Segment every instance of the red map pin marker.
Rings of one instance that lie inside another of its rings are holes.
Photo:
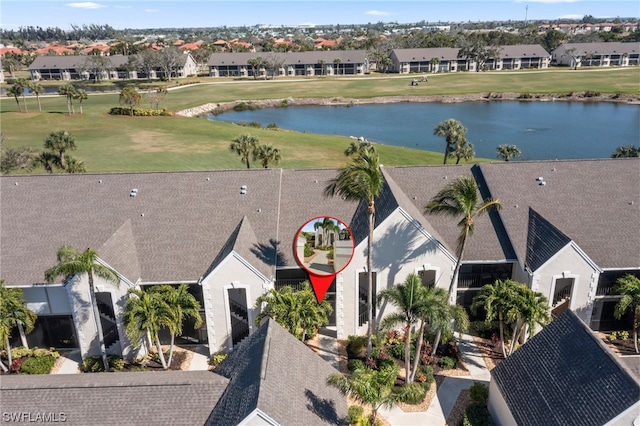
[[[308,274],[318,302],[321,303],[327,291],[333,282],[336,275],[348,265],[353,255],[355,247],[352,232],[344,222],[334,217],[326,216],[314,218],[308,221],[298,230],[294,242],[294,253],[299,264]]]

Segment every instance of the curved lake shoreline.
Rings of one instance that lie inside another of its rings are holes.
[[[640,96],[631,94],[593,94],[588,92],[560,93],[530,94],[525,98],[522,93],[491,93],[486,93],[451,95],[433,95],[395,96],[364,98],[345,98],[341,97],[323,98],[298,98],[294,97],[260,100],[237,100],[229,102],[210,103],[196,107],[175,112],[175,115],[186,117],[193,117],[205,115],[209,113],[222,113],[229,110],[242,103],[247,103],[259,108],[268,108],[288,106],[335,106],[404,103],[438,103],[485,102],[508,101],[535,102],[553,102],[557,101],[570,102],[605,102],[635,105],[640,105]]]

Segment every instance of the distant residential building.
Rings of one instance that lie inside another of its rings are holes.
[[[552,63],[562,66],[576,67],[597,66],[631,66],[640,64],[640,42],[601,42],[599,43],[570,43],[562,44],[551,52]]]

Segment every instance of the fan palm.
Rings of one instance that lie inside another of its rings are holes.
[[[29,90],[36,95],[37,102],[39,111],[42,112],[40,98],[40,94],[44,93],[45,91],[44,87],[39,83],[35,81],[31,81],[30,83],[29,81]]]
[[[492,210],[497,210],[501,208],[500,200],[488,198],[483,200],[479,197],[479,193],[477,185],[473,178],[466,176],[461,176],[437,193],[425,207],[425,212],[429,214],[444,215],[455,217],[462,217],[458,224],[461,231],[458,238],[457,259],[449,289],[449,298],[452,304],[452,296],[454,293],[454,288],[458,278],[460,267],[468,237],[472,236],[475,228],[474,223],[475,218]]]
[[[257,148],[259,143],[259,139],[251,134],[243,134],[233,139],[229,147],[230,150],[234,152],[240,156],[242,161],[246,164],[247,169],[250,169],[250,160]]]
[[[18,106],[19,110],[20,111],[21,111],[21,107],[20,105],[19,98],[23,93],[23,89],[19,86],[15,84],[14,84],[7,90],[7,94],[13,96]]]
[[[259,161],[264,169],[268,168],[269,164],[278,165],[282,159],[280,148],[276,148],[269,144],[265,145],[258,145],[253,152],[253,157],[254,161]]]
[[[449,156],[456,159],[456,164],[459,164],[461,159],[468,160],[466,161],[473,159],[475,155],[474,147],[473,144],[467,141],[466,138],[462,138],[453,148]]]
[[[59,87],[58,91],[59,95],[65,96],[67,102],[68,114],[70,115],[75,112],[73,106],[73,100],[76,95],[76,88],[71,84],[66,84],[66,85]]]
[[[383,318],[380,324],[380,328],[384,330],[392,329],[400,324],[404,325],[405,333],[405,379],[406,383],[410,383],[411,379],[411,364],[410,359],[411,333],[412,327],[420,320],[420,313],[424,310],[423,306],[425,301],[427,289],[423,287],[420,277],[416,274],[410,274],[403,283],[384,290],[379,293],[377,298],[379,306],[383,302],[388,302],[398,308],[398,311],[388,315]]]
[[[171,340],[169,354],[167,364],[171,366],[174,347],[175,336],[181,334],[184,321],[187,317],[194,320],[194,328],[201,327],[203,321],[200,315],[200,305],[196,298],[189,292],[189,286],[183,283],[176,288],[169,285],[153,286],[150,291],[159,294],[172,312],[172,316],[176,320],[170,322],[168,326],[171,336]]]
[[[381,192],[384,186],[384,178],[380,167],[378,154],[367,151],[355,157],[343,168],[339,170],[337,177],[330,180],[324,191],[325,196],[331,196],[340,195],[344,200],[366,202],[368,206],[369,228],[367,246],[367,268],[368,290],[367,302],[368,310],[368,333],[367,356],[371,356],[372,342],[372,336],[375,330],[373,310],[372,244],[375,222],[375,199]]]
[[[434,135],[440,136],[445,138],[446,142],[444,157],[444,164],[446,164],[448,156],[452,152],[454,147],[463,139],[465,138],[467,129],[462,124],[462,123],[454,119],[449,119],[438,124],[438,125],[434,130]]]
[[[370,142],[365,140],[353,139],[347,148],[344,152],[345,156],[349,157],[362,154],[366,151],[370,156],[376,153],[375,146]]]
[[[509,161],[515,157],[520,157],[522,154],[521,150],[515,145],[511,145],[503,144],[504,145],[499,145],[496,149],[497,154],[497,158],[503,159],[505,161]]]
[[[86,91],[82,89],[79,89],[76,91],[75,98],[79,100],[80,110],[80,114],[84,113],[83,112],[82,105],[83,100],[87,100],[88,99],[88,95]]]
[[[28,112],[28,110],[26,102],[26,98],[25,94],[26,90],[25,89],[29,88],[29,82],[30,81],[25,78],[18,78],[15,83],[15,86],[18,86],[21,90],[21,95],[22,95],[25,112]]]
[[[631,310],[633,313],[633,336],[636,354],[638,351],[638,331],[640,328],[640,279],[634,275],[628,274],[617,280],[615,290],[617,294],[622,295],[622,297],[615,306],[614,314],[617,319],[620,319],[627,311]]]
[[[379,370],[373,370],[366,367],[360,369],[356,369],[349,377],[341,374],[334,374],[328,377],[327,384],[336,388],[344,395],[349,396],[361,403],[370,407],[372,411],[370,425],[376,425],[378,410],[383,406],[391,407],[402,398],[392,391],[399,368],[394,362],[383,364]]]
[[[0,280],[0,345],[4,346],[7,352],[8,362],[9,366],[13,363],[10,342],[10,337],[14,329],[18,328],[23,336],[24,333],[30,333],[34,328],[37,315],[27,307],[24,298],[22,289],[18,288],[7,288],[4,284],[4,280]],[[9,369],[0,361],[0,368],[6,372]]]
[[[99,343],[105,371],[109,371],[109,368],[99,310],[97,305],[95,288],[94,283],[94,275],[105,281],[113,284],[119,287],[120,279],[115,270],[111,269],[100,262],[97,252],[88,247],[82,254],[74,248],[68,245],[64,245],[57,251],[57,265],[45,271],[45,278],[47,282],[51,283],[55,281],[58,277],[63,276],[65,280],[77,275],[87,274],[88,278],[90,298]]]

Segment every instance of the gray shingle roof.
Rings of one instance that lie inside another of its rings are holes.
[[[640,235],[640,159],[617,159],[483,163],[479,166],[492,196],[501,200],[503,205],[500,215],[519,259],[525,261],[527,252],[527,231],[529,223],[529,207],[533,209],[562,233],[572,240],[601,268],[637,268],[640,264],[640,239],[629,236]],[[537,177],[542,177],[547,185],[540,186]]]
[[[638,54],[640,51],[640,43],[636,42],[599,42],[595,43],[570,43],[562,44],[555,49],[553,53],[560,52],[565,52],[572,49],[576,49],[573,54],[583,56],[589,54],[612,54],[617,53]]]
[[[492,370],[491,374],[505,400],[510,411],[518,425],[573,425],[580,426],[604,424],[640,400],[640,384],[622,364],[618,358],[569,310],[559,317]]]
[[[443,48],[423,48],[401,49],[394,49],[391,54],[396,57],[401,62],[414,62],[418,61],[423,62],[428,62],[433,58],[439,58],[440,60],[453,61],[457,60],[457,57],[459,49],[455,48],[441,47]]]
[[[345,424],[347,409],[346,399],[334,388],[326,385],[326,380],[329,375],[339,372],[270,318],[261,327],[239,345],[234,350],[216,369],[216,373],[228,378],[230,382],[208,420],[208,425],[236,425],[244,419],[257,408],[281,425],[314,425]]]
[[[500,47],[500,58],[520,58],[543,57],[547,57],[551,55],[540,45],[535,44],[533,45],[509,45]]]
[[[39,413],[64,413],[64,424],[84,426],[108,424],[113,425],[135,425],[166,424],[191,426],[204,424],[230,380],[217,374],[206,371],[169,371],[161,372],[101,373],[66,375],[15,375],[3,376],[0,382],[2,413],[31,413],[32,417]]]
[[[535,271],[561,249],[567,245],[571,240],[550,223],[541,216],[534,210],[530,207],[529,212],[529,224],[527,232],[527,248],[525,264],[531,271]]]
[[[274,56],[283,60],[285,65],[306,64],[316,64],[320,60],[324,60],[326,64],[332,64],[334,60],[339,59],[341,64],[346,64],[351,63],[360,64],[364,63],[366,55],[366,51],[362,50],[337,50],[333,51],[317,51],[295,52],[283,52],[279,53],[265,52],[243,52],[233,53],[229,52],[221,53],[212,53],[207,63],[208,66],[230,66],[247,65],[248,60],[254,58],[261,58],[267,60]]]
[[[29,70],[49,69],[77,69],[82,67],[88,57],[87,55],[46,55],[36,57],[32,63],[28,67]],[[125,65],[128,61],[128,57],[124,55],[111,55],[106,57],[110,62],[112,67],[115,68]]]

